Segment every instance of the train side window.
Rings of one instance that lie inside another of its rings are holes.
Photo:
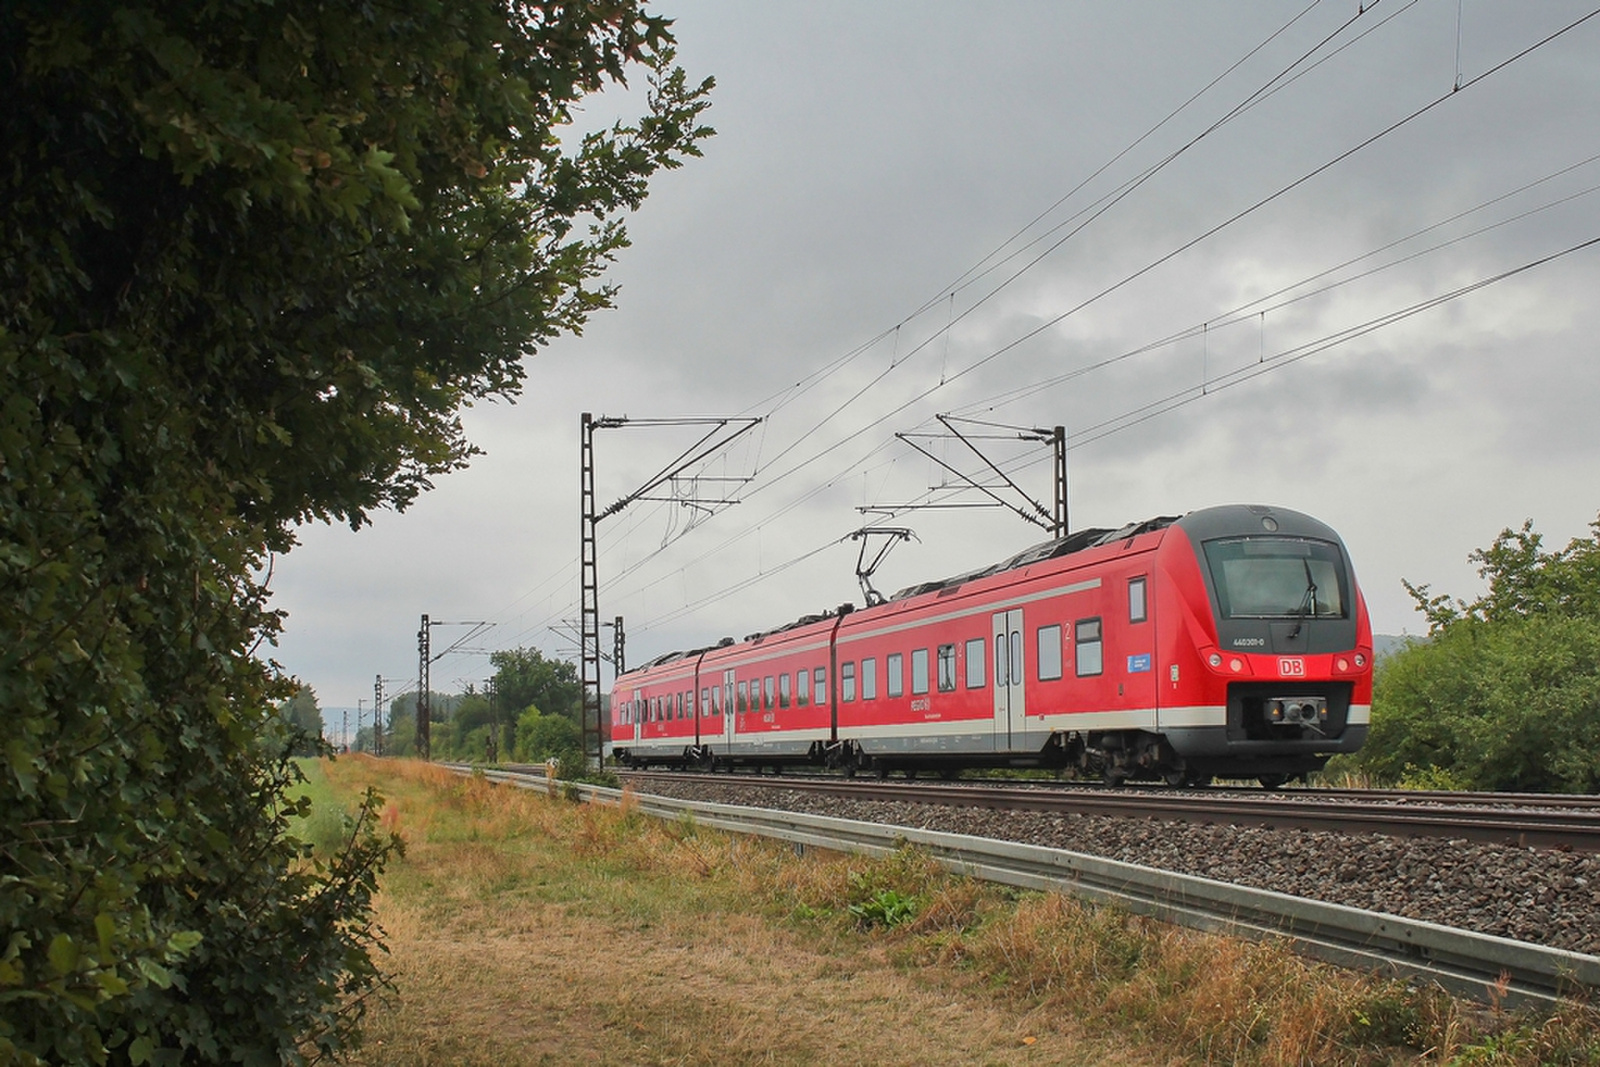
[[[712,690],[708,688],[702,688],[700,696],[700,716],[703,718],[710,717],[711,713],[711,695]]]
[[[1129,620],[1132,624],[1146,621],[1148,617],[1147,606],[1147,579],[1142,576],[1128,580]]]
[[[1043,681],[1060,679],[1062,675],[1062,632],[1060,623],[1039,627],[1037,634],[1037,664],[1039,680]]]
[[[929,662],[928,649],[913,649],[911,658],[912,690],[913,696],[927,693],[929,689]]]
[[[979,637],[966,641],[966,688],[971,689],[979,689],[985,687],[985,638]]]
[[[937,651],[937,684],[939,692],[950,692],[956,690],[956,646],[952,643],[939,645]]]
[[[809,702],[809,676],[806,670],[802,669],[797,671],[795,676],[797,706],[807,706]]]
[[[813,673],[814,690],[813,699],[815,704],[822,705],[828,702],[827,685],[827,673],[825,667],[817,667]]]
[[[840,697],[842,701],[854,701],[856,694],[856,664],[848,661],[839,665],[841,693]]]
[[[1079,620],[1075,625],[1076,674],[1081,677],[1096,676],[1103,673],[1103,649],[1101,620],[1098,618]]]
[[[904,691],[903,674],[903,653],[892,653],[887,656],[886,669],[886,692],[888,697],[895,698],[902,696]]]
[[[694,718],[694,693],[693,689],[683,692],[683,717],[688,718]]]
[[[860,691],[862,700],[876,700],[876,658],[864,658],[860,663]]]
[[[778,699],[780,708],[785,708],[789,707],[791,699],[791,679],[789,673],[783,673],[778,678]]]
[[[744,712],[748,710],[748,695],[749,685],[747,681],[740,681],[737,685],[737,703],[736,708],[738,712]]]
[[[775,707],[775,682],[773,676],[765,676],[763,686],[763,692],[764,698],[763,705],[765,709],[770,710]]]

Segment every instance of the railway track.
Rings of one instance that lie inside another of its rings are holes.
[[[718,784],[785,790],[845,798],[1129,818],[1176,820],[1195,823],[1441,838],[1600,853],[1600,797],[1506,794],[1423,793],[1381,790],[1259,792],[1255,791],[1064,788],[880,781],[811,777],[705,775],[624,771],[619,777],[646,792],[651,782]]]

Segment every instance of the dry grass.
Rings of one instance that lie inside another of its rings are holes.
[[[881,860],[812,852],[641,816],[626,799],[620,809],[583,805],[467,779],[415,762],[344,759],[326,769],[333,787],[351,792],[375,783],[389,798],[383,822],[407,839],[407,856],[386,875],[378,916],[387,932],[400,999],[374,1013],[363,1064],[521,1063],[828,1064],[1013,1063],[1600,1063],[1596,1016],[1583,1008],[1532,1023],[1464,1007],[1448,998],[1305,963],[1280,944],[1240,942],[1173,928],[1054,895],[1020,894],[947,875],[910,849]]]

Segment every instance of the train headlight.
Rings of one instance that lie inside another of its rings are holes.
[[[1229,667],[1232,672],[1237,673],[1242,672],[1244,665],[1242,659],[1235,657],[1229,661]]]
[[[1223,660],[1219,652],[1212,652],[1208,658],[1208,662],[1211,667],[1215,669],[1222,667]]]
[[[1339,657],[1336,661],[1337,670],[1341,672],[1347,672],[1350,667],[1349,661],[1343,657]]]
[[[1364,668],[1367,663],[1367,657],[1362,653],[1359,652],[1355,654],[1355,664],[1357,668]]]

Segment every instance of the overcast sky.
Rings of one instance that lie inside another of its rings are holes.
[[[951,498],[943,471],[893,435],[930,433],[937,412],[1013,426],[1068,427],[1071,527],[1106,526],[1223,503],[1262,502],[1311,512],[1344,535],[1379,633],[1423,632],[1401,578],[1467,597],[1482,587],[1466,554],[1529,517],[1555,548],[1586,532],[1600,509],[1600,246],[1567,251],[1600,235],[1600,17],[1532,48],[1590,12],[1587,4],[1417,0],[1213,4],[674,2],[680,63],[717,81],[705,158],[657,178],[613,272],[620,306],[532,357],[525,396],[467,412],[468,433],[487,453],[410,508],[359,532],[313,525],[274,570],[275,604],[290,613],[276,660],[315,688],[324,708],[370,704],[376,674],[392,694],[415,682],[418,617],[497,625],[431,668],[434,691],[456,691],[491,674],[485,649],[522,646],[576,659],[576,641],[556,631],[578,615],[579,414],[656,418],[759,415],[764,421],[677,490],[741,500],[711,515],[672,502],[638,502],[600,525],[601,618],[626,617],[629,662],[771,627],[861,597],[850,533],[871,522],[912,528],[873,579],[884,592],[993,563],[1047,536],[1011,512],[968,508],[863,514],[858,508]],[[601,507],[635,489],[700,431],[635,425],[595,435]],[[994,440],[983,449],[1033,497],[1050,504],[1049,454],[1028,442]],[[980,469],[961,445],[918,439],[955,467]],[[579,121],[606,122],[627,100],[599,99]],[[436,652],[468,632],[452,624],[434,629]]]

